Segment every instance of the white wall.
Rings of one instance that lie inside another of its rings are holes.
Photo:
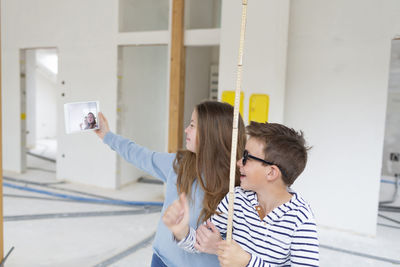
[[[400,153],[400,96],[400,92],[389,91],[387,99],[386,119],[385,126],[384,144],[382,160],[382,175],[390,177],[395,177],[396,173],[398,176],[400,173],[400,162],[391,160],[390,157],[391,153]]]
[[[168,30],[169,20],[169,1],[167,0],[119,0],[119,28],[120,32],[148,31],[164,30]]]
[[[37,134],[36,129],[36,115],[37,105],[36,104],[37,92],[36,53],[35,50],[29,49],[24,51],[25,55],[25,62],[21,62],[21,64],[25,64],[25,90],[26,120],[26,148],[34,148],[36,143],[36,139]]]
[[[375,233],[379,183],[381,168],[391,40],[396,34],[400,34],[400,4],[399,0],[344,1],[297,0],[290,2],[290,19],[289,46],[287,50],[289,11],[289,0],[249,0],[246,41],[244,54],[243,89],[245,93],[245,120],[248,120],[248,101],[251,93],[265,93],[270,95],[270,122],[283,122],[295,128],[304,130],[308,141],[313,147],[306,171],[295,184],[295,188],[303,193],[314,209],[319,224],[371,235]],[[116,129],[116,111],[118,6],[117,1],[99,0],[42,0],[38,1],[22,0],[1,0],[2,5],[3,93],[3,165],[6,170],[21,171],[21,155],[20,124],[15,122],[20,120],[19,50],[23,48],[56,47],[59,52],[58,114],[63,114],[62,104],[66,102],[93,100],[100,100],[100,109],[106,113],[112,129]],[[59,146],[57,172],[58,178],[107,187],[116,187],[116,156],[92,133],[65,135],[63,119],[59,116],[58,127],[58,140]],[[219,92],[235,89],[241,10],[241,1],[224,0],[222,6]]]
[[[242,91],[244,91],[244,119],[247,124],[249,112],[249,103],[250,95],[256,93],[268,94],[270,96],[269,121],[276,122],[282,122],[283,118],[285,90],[286,56],[287,48],[287,36],[289,17],[289,0],[254,0],[248,2],[247,21],[247,26],[244,47],[242,82]],[[224,90],[236,90],[236,75],[237,71],[241,16],[241,1],[233,1],[225,0],[222,4],[221,35],[219,75],[219,100]]]
[[[210,86],[209,82],[210,76],[210,68],[212,64],[218,64],[218,47],[187,47],[185,54],[186,59],[185,68],[185,84],[184,117],[184,129],[188,126],[194,107],[201,102],[209,98],[209,91]],[[183,139],[185,140],[186,138],[185,134],[183,134]],[[185,145],[185,141],[183,140],[183,145]]]
[[[394,177],[395,174],[400,174],[400,162],[390,160],[390,153],[400,153],[400,79],[400,39],[392,41],[390,70],[386,115],[385,130],[384,145],[382,161],[382,175]]]
[[[129,46],[119,48],[120,54],[119,56],[122,60],[120,64],[121,68],[119,71],[121,87],[119,97],[119,134],[155,151],[165,152],[167,150],[168,130],[168,112],[169,108],[168,97],[168,46]],[[118,158],[118,169],[119,173],[118,186],[126,184],[146,174],[120,158]]]
[[[295,183],[295,188],[304,193],[315,211],[319,224],[374,236],[376,229],[379,183],[381,173],[384,127],[389,71],[391,40],[395,35],[400,33],[400,2],[396,0],[380,1],[366,1],[362,0],[344,1],[295,0],[291,2],[286,100],[285,105],[285,123],[295,128],[303,129],[307,139],[313,148],[310,152],[309,163],[299,181]]]
[[[184,21],[186,29],[204,29],[211,28],[220,27],[221,0],[200,0],[202,1],[194,0],[185,0],[185,12]]]
[[[265,93],[270,95],[269,121],[274,122],[282,122],[297,129],[303,129],[309,144],[313,146],[306,170],[293,187],[303,193],[314,209],[319,224],[374,236],[376,225],[379,185],[382,156],[385,113],[388,82],[391,39],[400,32],[400,2],[394,0],[385,2],[377,1],[312,1],[298,0],[290,2],[290,12],[289,41],[287,37],[289,1],[255,1],[249,1],[247,27],[243,64],[244,65],[242,87],[245,94],[245,120],[248,120],[248,101],[251,93]],[[241,13],[241,3],[230,1],[223,1],[222,14],[219,92],[235,89],[237,59]],[[286,54],[287,40],[289,45]]]
[[[117,54],[116,39],[118,28],[118,5],[117,1],[99,0],[61,0],[57,1],[47,0],[34,1],[26,0],[2,0],[1,17],[2,21],[3,77],[2,83],[3,93],[2,99],[3,125],[3,169],[17,172],[21,171],[21,156],[20,125],[14,122],[20,120],[19,50],[23,48],[35,48],[54,47],[58,49],[59,55],[59,70],[57,110],[58,116],[58,130],[57,178],[112,188],[116,186],[115,175],[116,155],[109,149],[92,133],[66,135],[63,120],[63,103],[78,101],[99,100],[101,109],[108,115],[111,128],[115,130],[116,108],[116,80]],[[65,93],[65,97],[61,97],[61,93]],[[63,86],[60,81],[66,81]]]

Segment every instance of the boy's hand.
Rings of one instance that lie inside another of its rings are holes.
[[[218,242],[218,257],[220,264],[222,267],[229,266],[229,267],[233,266],[237,267],[242,266],[246,266],[250,260],[251,259],[251,255],[245,251],[233,240],[232,240],[230,244],[229,242],[225,240]]]
[[[99,112],[98,115],[98,121],[99,129],[95,130],[95,133],[103,140],[105,135],[110,131],[109,128],[108,122],[103,113]]]
[[[172,232],[177,240],[179,241],[183,239],[188,235],[189,231],[189,206],[184,193],[182,193],[179,199],[173,202],[166,210],[162,218],[164,223]]]
[[[219,231],[215,226],[210,220],[207,220],[207,225],[202,224],[197,228],[196,233],[196,240],[195,247],[198,251],[211,254],[217,254],[218,242],[222,240],[221,236]]]

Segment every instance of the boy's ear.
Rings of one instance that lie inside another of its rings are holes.
[[[273,181],[274,181],[280,177],[280,172],[277,166],[273,165],[269,165],[271,166],[267,166],[270,168],[267,168],[266,173],[267,171],[267,180],[272,182]]]

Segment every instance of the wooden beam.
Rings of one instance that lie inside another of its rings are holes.
[[[2,59],[1,50],[2,52],[1,46],[2,48],[1,35],[1,25],[2,27],[1,20],[1,2],[0,4],[0,262],[4,257],[4,245],[3,224],[3,179],[2,158],[2,103],[1,95],[2,93],[2,68],[1,63]]]
[[[175,152],[182,147],[183,135],[183,125],[184,103],[184,92],[185,70],[185,60],[184,37],[184,0],[173,0],[172,7],[171,46],[170,71],[170,82],[169,95],[170,99],[169,104],[169,122],[168,145],[168,152]]]

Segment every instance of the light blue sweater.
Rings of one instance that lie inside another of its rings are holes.
[[[169,205],[178,198],[176,183],[177,181],[177,176],[173,169],[173,162],[175,158],[175,154],[154,152],[131,141],[109,131],[105,136],[103,142],[118,153],[127,161],[142,170],[157,178],[161,179],[166,185],[165,201],[161,213],[162,214]],[[179,267],[190,266],[190,267],[205,266],[210,267],[215,266],[219,266],[217,256],[203,253],[197,254],[188,253],[177,246],[170,231],[160,219],[158,226],[153,246],[154,251],[167,266],[175,266]],[[200,186],[195,182],[192,188],[192,192],[190,198],[195,201],[190,201],[190,219],[189,223],[192,228],[197,229],[197,223],[198,217],[202,208],[202,202],[204,193]]]

